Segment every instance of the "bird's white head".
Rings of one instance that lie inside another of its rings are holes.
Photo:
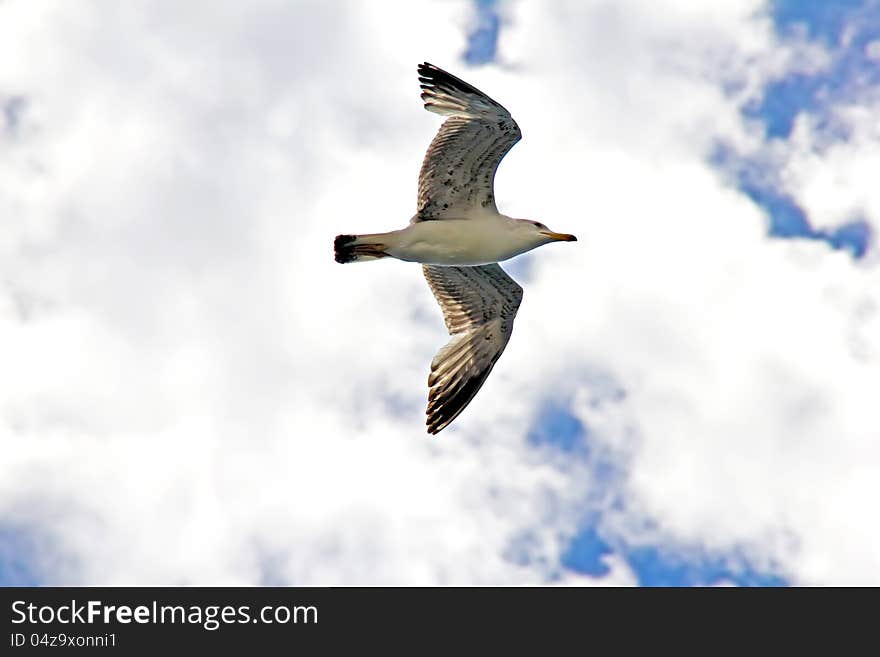
[[[569,242],[578,240],[573,234],[559,233],[552,231],[544,224],[540,222],[526,219],[521,219],[517,221],[517,232],[529,235],[536,246],[558,241],[565,241]]]

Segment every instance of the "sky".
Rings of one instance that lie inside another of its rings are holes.
[[[880,184],[880,3],[876,0],[575,1],[435,0],[385,3],[262,0],[194,2],[2,0],[0,9],[0,585],[310,585],[811,586],[880,584],[880,526],[874,521],[880,489]],[[396,260],[341,266],[331,256],[334,235],[399,229],[413,213],[418,166],[440,120],[420,108],[415,65],[430,61],[483,89],[511,111],[525,135],[500,166],[495,191],[501,211],[578,235],[577,244],[549,245],[503,265],[526,289],[511,341],[484,388],[456,422],[435,438],[423,431],[428,363],[448,336],[419,268]]]

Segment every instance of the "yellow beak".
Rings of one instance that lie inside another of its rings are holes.
[[[554,240],[559,241],[569,241],[567,242],[577,241],[576,235],[568,234],[558,233],[547,231],[540,231],[542,234],[547,236]]]

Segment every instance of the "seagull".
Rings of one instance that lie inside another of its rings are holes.
[[[501,105],[471,85],[426,61],[418,66],[421,95],[426,110],[447,117],[430,145],[419,173],[417,211],[406,228],[384,233],[336,236],[334,243],[335,260],[340,263],[364,262],[389,257],[422,264],[423,273],[443,313],[451,340],[434,356],[428,381],[427,432],[434,435],[444,429],[467,407],[486,380],[510,339],[514,319],[522,299],[523,289],[499,266],[500,262],[551,242],[576,241],[575,235],[554,232],[538,221],[513,218],[500,213],[496,206],[493,185],[499,162],[521,138],[521,131],[509,112]]]

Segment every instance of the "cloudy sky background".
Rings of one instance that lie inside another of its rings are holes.
[[[16,584],[880,584],[880,402],[880,121],[880,4],[877,0],[569,1],[418,0],[405,3],[291,1],[154,2],[4,0],[0,13],[0,584]],[[465,78],[511,109],[525,136],[501,166],[496,186],[500,210],[579,235],[579,243],[547,246],[505,266],[526,288],[513,339],[482,392],[451,427],[432,439],[423,429],[428,362],[447,338],[441,316],[416,265],[394,261],[340,267],[331,259],[333,235],[400,228],[414,212],[417,168],[440,119],[422,110],[414,67],[426,59]]]

